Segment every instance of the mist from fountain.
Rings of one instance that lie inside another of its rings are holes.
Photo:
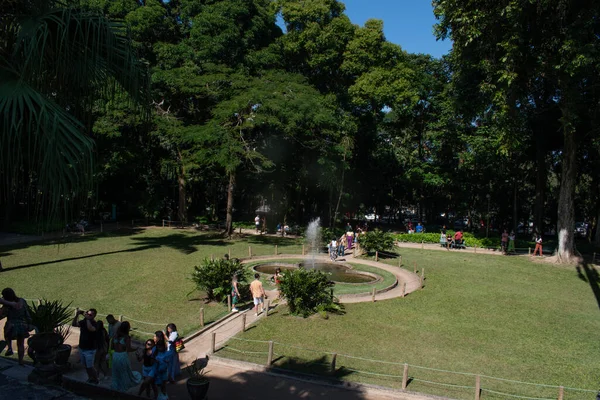
[[[320,218],[316,218],[316,219],[310,222],[307,228],[306,233],[306,238],[309,251],[309,257],[308,262],[304,263],[306,267],[314,268],[318,252],[321,245],[321,239]]]

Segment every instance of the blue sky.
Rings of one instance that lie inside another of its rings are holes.
[[[433,26],[436,22],[430,0],[341,0],[346,6],[346,14],[354,24],[363,25],[365,21],[372,18],[384,20],[384,33],[388,41],[399,45],[405,50],[412,53],[427,53],[439,58],[451,49],[451,41],[437,41],[433,33]]]

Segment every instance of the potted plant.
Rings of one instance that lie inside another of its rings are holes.
[[[187,368],[187,371],[190,376],[186,383],[188,392],[192,400],[203,400],[206,398],[210,382],[205,374],[204,369],[208,363],[209,358],[207,354],[206,358],[198,358],[191,363]]]
[[[37,363],[42,365],[37,367],[42,371],[50,372],[54,370],[54,362],[59,365],[66,366],[71,352],[71,346],[64,343],[70,332],[70,328],[69,323],[72,318],[72,313],[69,309],[70,304],[64,305],[61,300],[51,301],[43,299],[38,305],[32,304],[30,309],[31,323],[35,328],[35,334],[28,341],[29,349],[28,354]]]

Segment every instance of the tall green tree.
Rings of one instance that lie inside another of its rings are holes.
[[[460,79],[469,79],[466,72],[475,72],[472,79],[476,80],[479,93],[487,95],[488,104],[494,104],[500,118],[508,119],[533,100],[529,97],[536,87],[545,83],[549,85],[551,98],[555,101],[560,111],[559,121],[563,138],[560,189],[558,204],[558,231],[559,241],[558,256],[567,262],[574,256],[574,190],[576,182],[577,152],[578,139],[581,134],[580,117],[584,114],[583,99],[589,92],[589,76],[593,75],[599,47],[598,30],[599,5],[592,1],[557,1],[533,2],[522,0],[515,0],[499,3],[465,0],[434,0],[435,13],[440,20],[438,31],[440,38],[450,37],[454,42],[454,51],[457,62],[457,74],[461,75]]]

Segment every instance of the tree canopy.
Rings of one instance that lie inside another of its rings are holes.
[[[116,205],[120,217],[223,221],[230,235],[235,221],[251,220],[257,208],[269,209],[269,223],[303,224],[316,216],[332,227],[372,214],[401,228],[406,219],[424,220],[431,229],[453,224],[495,232],[505,228],[529,235],[534,230],[557,237],[558,255],[568,261],[575,253],[575,222],[589,222],[599,245],[600,191],[598,120],[599,5],[590,0],[507,1],[497,3],[474,0],[434,0],[437,36],[454,42],[452,51],[440,59],[424,54],[411,54],[385,38],[382,20],[369,19],[361,26],[351,23],[342,1],[334,0],[128,0],[86,0],[57,2],[12,2],[2,5],[2,38],[0,48],[2,150],[0,154],[1,200],[7,211],[1,224],[9,228],[14,221],[43,217],[59,206],[94,217]]]

